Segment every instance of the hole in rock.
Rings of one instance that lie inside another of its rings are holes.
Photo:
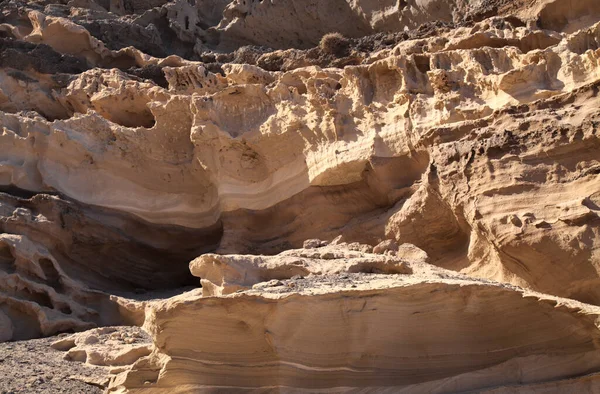
[[[526,23],[522,20],[519,18],[515,16],[509,16],[505,17],[506,22],[510,23],[513,27],[526,27]]]
[[[39,264],[43,272],[46,277],[46,284],[54,288],[58,292],[62,292],[63,288],[59,272],[56,269],[52,261],[46,258],[42,258],[39,260]]]
[[[69,315],[73,313],[72,312],[71,308],[67,305],[63,306],[62,305],[59,309],[61,313]]]
[[[4,244],[0,244],[0,271],[8,273],[12,273],[16,271],[15,262],[15,258],[12,253],[9,246]]]
[[[109,111],[104,111],[101,113],[105,118],[114,123],[127,127],[141,127],[150,128],[154,126],[156,122],[154,116],[148,109],[130,108],[122,108],[124,109]]]
[[[168,83],[164,74],[160,66],[153,65],[150,65],[139,68],[137,67],[132,67],[128,69],[122,70],[130,74],[142,79],[151,80],[159,86],[164,88],[168,88]]]
[[[49,296],[45,292],[27,288],[24,288],[21,295],[25,298],[38,304],[45,307],[52,309],[54,308],[53,304]]]
[[[415,63],[417,68],[421,73],[425,73],[429,71],[430,71],[430,60],[429,56],[421,55],[415,55],[414,58]]]

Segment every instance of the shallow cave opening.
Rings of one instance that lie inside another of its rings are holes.
[[[69,278],[92,290],[98,290],[108,294],[121,295],[130,298],[162,297],[162,294],[174,295],[200,286],[200,279],[192,275],[188,264],[200,255],[216,251],[223,237],[223,226],[220,221],[209,227],[196,229],[172,225],[153,224],[121,211],[87,205],[58,194],[52,199],[37,197],[38,193],[27,192],[16,188],[3,187],[0,191],[0,202],[4,201],[15,208],[23,208],[29,211],[43,212],[47,220],[43,235],[34,228],[22,229],[32,241],[46,248],[53,257],[43,257],[37,260],[42,273],[28,279],[53,287],[58,293],[70,296],[74,294]],[[14,257],[8,245],[0,242],[0,270],[6,272],[14,271]],[[28,299],[35,298],[39,304],[51,307],[52,302],[42,294],[30,293],[22,295]],[[53,237],[46,237],[46,233],[52,233]]]
[[[415,55],[414,58],[415,64],[417,68],[420,72],[424,74],[430,71],[430,57],[425,55]]]
[[[15,272],[15,258],[12,253],[9,246],[5,244],[0,244],[0,272],[11,273]]]
[[[42,192],[31,191],[17,187],[13,185],[0,185],[0,194],[5,194],[15,198],[28,200],[38,195],[44,195],[42,194],[51,195],[57,195],[57,193],[48,191]]]
[[[120,111],[102,111],[101,113],[107,120],[125,127],[130,127],[134,128],[138,127],[151,128],[157,123],[152,112],[148,109],[139,110],[138,108],[124,108]]]
[[[39,305],[52,309],[54,308],[51,298],[45,292],[27,288],[24,288],[21,295],[25,299],[36,303]]]
[[[71,308],[67,305],[64,305],[58,308],[58,310],[62,313],[67,315],[71,315],[72,313],[72,312]]]
[[[46,258],[41,258],[38,262],[43,272],[46,277],[46,284],[54,288],[59,293],[63,291],[63,287],[59,272],[57,270],[54,265],[52,261]]]
[[[130,75],[143,79],[152,81],[159,86],[164,88],[168,88],[168,83],[164,74],[161,67],[156,65],[149,65],[142,67],[131,67],[127,69],[123,70]]]
[[[200,286],[200,278],[193,276],[189,268],[190,262],[202,254],[214,252],[220,244],[223,234],[223,228],[221,223],[202,229],[192,229],[167,225],[151,224],[128,216],[127,222],[118,228],[107,227],[105,219],[101,218],[97,222],[86,212],[83,223],[73,223],[82,218],[81,213],[73,212],[74,218],[70,215],[63,215],[63,219],[73,234],[73,244],[53,254],[67,276],[84,283],[87,287],[108,293],[136,299],[155,298],[165,298]]]
[[[215,248],[201,248],[178,252],[170,252],[166,250],[144,246],[123,244],[104,247],[89,244],[76,247],[68,252],[74,264],[70,261],[66,269],[70,276],[78,279],[91,288],[108,293],[136,299],[157,298],[165,298],[200,286],[200,278],[193,276],[189,269],[189,263],[202,254],[212,252]]]

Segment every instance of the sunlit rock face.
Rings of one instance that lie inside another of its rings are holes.
[[[598,316],[600,297],[600,3],[591,0],[483,1],[341,1],[72,0],[65,2],[11,0],[0,7],[0,341],[20,340],[110,325],[139,325],[151,333],[153,343],[130,353],[106,386],[112,392],[366,392],[446,393],[451,392],[581,392],[599,390]],[[105,360],[119,359],[122,348],[100,351]],[[85,336],[78,336],[76,354],[85,354]]]

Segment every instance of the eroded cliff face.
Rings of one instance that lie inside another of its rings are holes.
[[[17,340],[119,324],[143,325],[153,338],[153,346],[128,367],[115,372],[108,389],[114,392],[167,392],[259,390],[287,392],[316,390],[443,393],[471,390],[498,392],[586,391],[599,388],[598,318],[600,295],[600,3],[591,0],[485,1],[249,1],[73,0],[66,2],[3,1],[0,33],[0,341]],[[320,37],[333,31],[344,34],[332,50]]]

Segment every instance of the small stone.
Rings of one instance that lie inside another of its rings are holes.
[[[344,242],[343,237],[342,235],[339,236],[333,239],[330,243],[330,245],[338,245]]]
[[[64,338],[63,336],[63,338],[56,341],[51,344],[50,346],[54,349],[62,351],[67,351],[76,346],[75,341],[73,338]]]
[[[272,287],[276,287],[285,285],[279,280],[275,279],[274,279],[267,282],[263,282],[255,284],[251,287],[254,289],[262,289]]]
[[[280,280],[274,279],[267,282],[266,281],[265,287],[274,287],[283,286],[283,284]]]
[[[390,251],[394,251],[394,252],[398,251],[399,246],[398,245],[396,241],[391,239],[386,240],[381,242],[373,248],[373,253],[380,254],[385,254],[385,252]]]
[[[323,245],[324,244],[322,243],[327,241],[322,241],[318,239],[309,239],[304,241],[303,246],[304,249],[311,249],[318,248],[326,245],[327,244]]]
[[[86,337],[84,341],[84,344],[95,344],[99,342],[99,341],[98,337],[94,335],[89,335],[91,336]]]
[[[509,218],[512,224],[517,227],[522,227],[523,223],[522,222],[519,218],[518,216],[513,214],[512,216],[511,214]]]

